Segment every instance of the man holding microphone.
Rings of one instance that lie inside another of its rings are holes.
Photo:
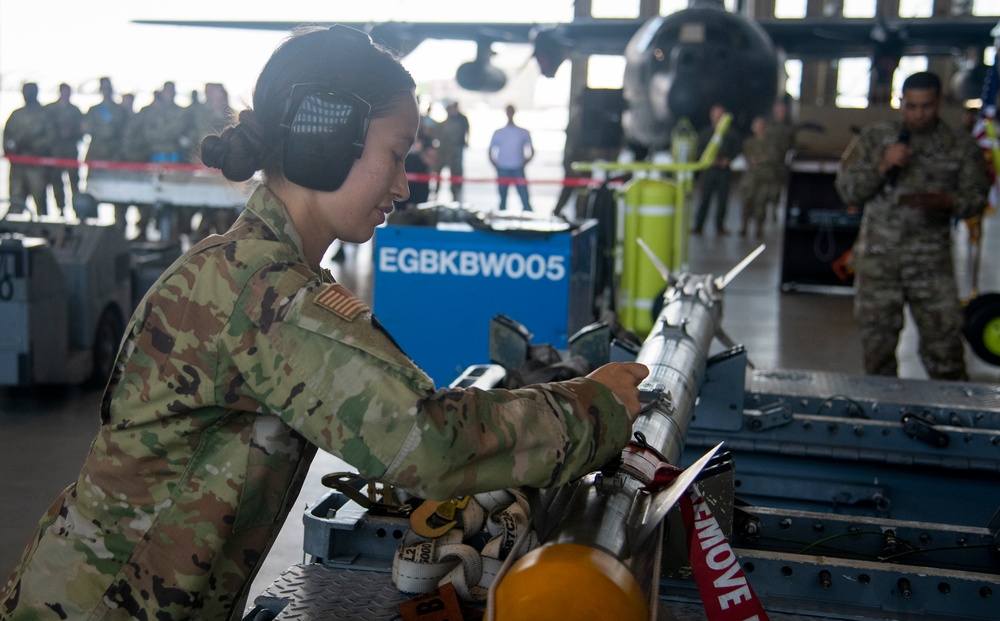
[[[930,72],[909,75],[902,86],[902,120],[874,124],[866,128],[844,152],[835,185],[846,204],[863,205],[863,219],[853,253],[855,273],[855,316],[860,326],[866,374],[897,375],[896,347],[904,321],[904,306],[908,303],[920,335],[920,358],[931,379],[967,380],[961,332],[964,319],[958,296],[951,251],[951,223],[954,218],[965,219],[983,212],[990,182],[981,154],[970,135],[953,130],[939,116],[942,99],[940,78]]]

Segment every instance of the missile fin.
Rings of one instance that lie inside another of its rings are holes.
[[[714,283],[717,289],[722,290],[750,263],[766,249],[766,244],[761,244],[731,269],[724,276],[715,278]]]
[[[720,442],[680,474],[671,485],[654,493],[647,503],[645,515],[639,527],[639,531],[633,547],[641,546],[655,530],[668,513],[676,504],[723,444]]]

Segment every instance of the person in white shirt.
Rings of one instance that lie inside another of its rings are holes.
[[[499,210],[505,210],[508,187],[515,183],[524,211],[531,211],[528,189],[525,179],[525,166],[535,155],[529,131],[516,125],[513,119],[516,109],[510,104],[506,109],[508,124],[494,132],[489,149],[489,157],[497,171],[500,200]]]

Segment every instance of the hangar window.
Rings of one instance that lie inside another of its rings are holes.
[[[841,58],[837,64],[837,87],[836,106],[840,108],[867,108],[869,102],[871,65],[871,59],[866,58]]]
[[[660,16],[666,16],[687,8],[688,4],[688,0],[661,0],[660,5]]]
[[[785,19],[798,19],[806,17],[807,0],[775,0],[774,7],[774,14],[776,18]]]
[[[899,108],[901,103],[902,85],[905,79],[912,74],[915,73],[928,70],[929,65],[927,56],[905,56],[900,59],[899,65],[893,75],[892,94],[890,103],[893,108]]]
[[[592,0],[591,5],[591,16],[597,18],[635,18],[639,16],[639,0]]]
[[[875,0],[843,0],[842,13],[844,17],[851,18],[871,18],[875,16],[876,12],[876,4]]]
[[[785,85],[786,92],[794,99],[798,100],[801,96],[802,71],[803,63],[801,59],[789,59],[784,62],[784,68],[786,76]]]
[[[680,11],[690,7],[690,0],[660,0],[659,16],[666,16]],[[737,12],[737,8],[738,0],[724,0],[724,5],[728,12]]]
[[[933,10],[934,0],[899,0],[899,6],[898,13],[900,17],[907,18],[928,18],[933,16]]]
[[[972,14],[976,16],[993,16],[1000,15],[1000,0],[973,0]]]
[[[623,79],[625,68],[625,58],[621,56],[593,55],[589,57],[588,65],[587,86],[593,89],[619,89],[623,87]]]

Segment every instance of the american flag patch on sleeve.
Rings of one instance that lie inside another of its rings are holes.
[[[348,290],[340,284],[332,284],[322,292],[314,299],[316,303],[346,320],[351,321],[361,312],[369,310],[367,305]]]

